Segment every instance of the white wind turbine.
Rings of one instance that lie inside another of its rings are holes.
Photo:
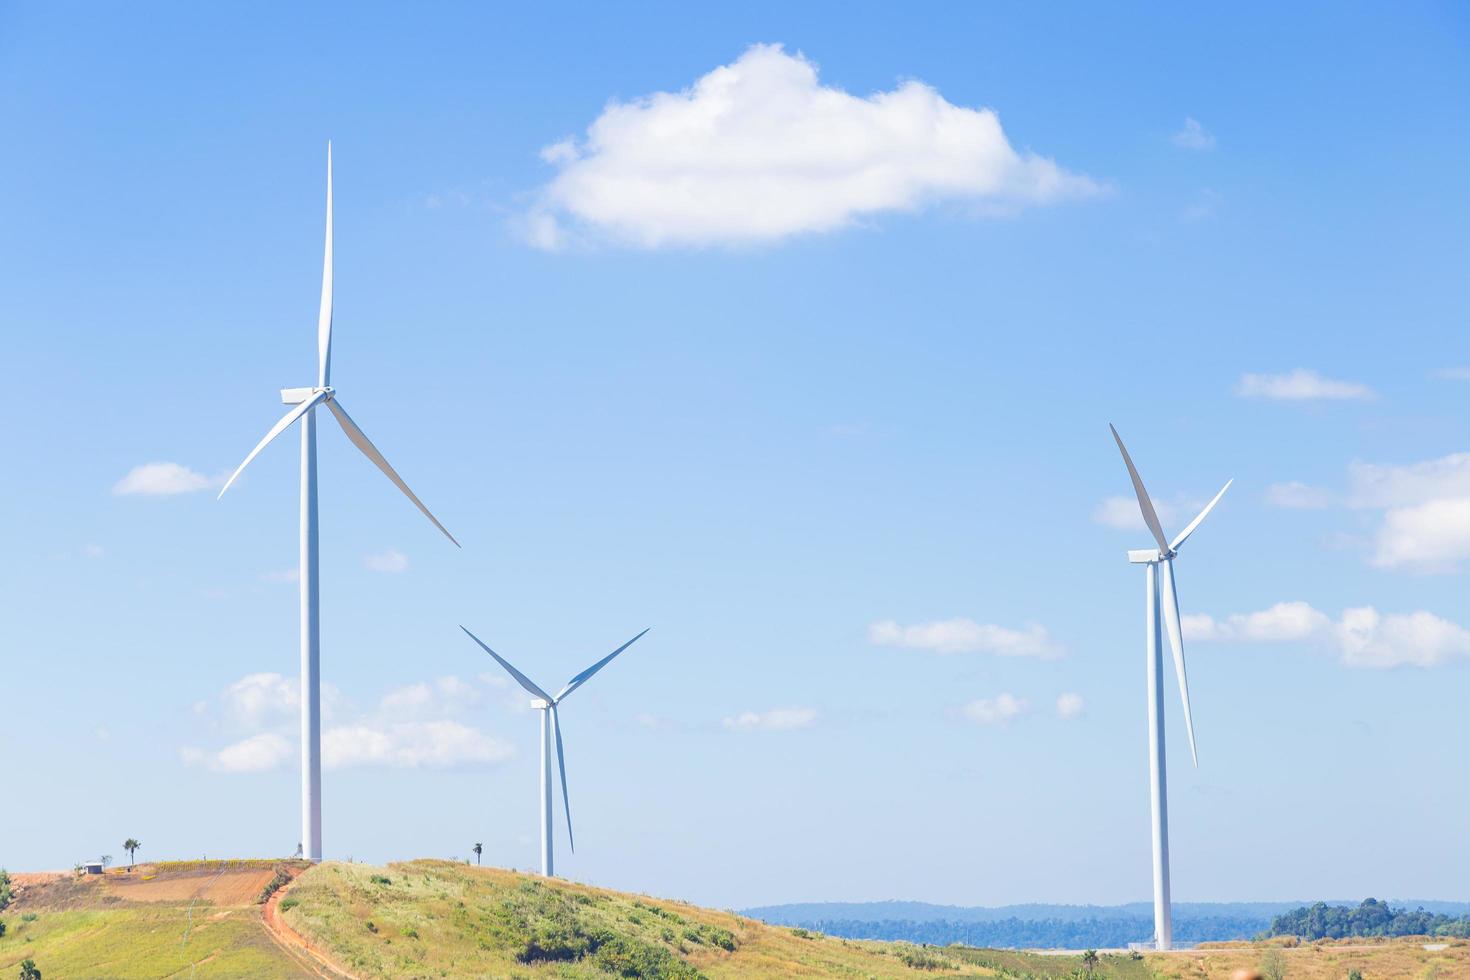
[[[563,745],[557,710],[559,703],[630,646],[649,631],[644,630],[608,655],[576,675],[554,697],[546,692],[462,625],[463,631],[503,667],[533,697],[532,706],[541,712],[540,729],[541,874],[546,877],[553,876],[553,822],[551,760],[551,743],[554,737],[570,846],[575,851],[570,814]]]
[[[1128,551],[1128,561],[1146,566],[1146,588],[1147,684],[1149,703],[1149,742],[1155,934],[1155,948],[1166,950],[1172,947],[1172,921],[1169,874],[1163,687],[1163,653],[1160,632],[1160,605],[1173,656],[1193,762],[1198,764],[1188,690],[1179,610],[1172,563],[1180,548],[1229,489],[1232,479],[1171,542],[1167,539],[1147,491],[1116,429],[1109,426],[1126,465],[1145,522],[1159,548]]]
[[[420,501],[342,407],[329,381],[333,314],[333,212],[331,147],[328,143],[325,251],[318,331],[319,374],[316,386],[281,390],[282,402],[294,406],[281,418],[247,456],[220,491],[220,498],[264,447],[296,421],[302,420],[300,507],[300,621],[302,745],[302,848],[305,859],[319,862],[322,857],[321,806],[320,653],[316,440],[316,408],[325,404],[352,443],[379,468],[456,547],[458,543]]]

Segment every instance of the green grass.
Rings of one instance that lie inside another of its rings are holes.
[[[172,975],[183,970],[183,975],[220,980],[263,978],[291,978],[307,976],[274,944],[260,923],[258,908],[219,910],[200,904],[191,912],[176,906],[118,907],[105,909],[38,911],[30,922],[10,913],[2,917],[9,927],[0,942],[0,977],[15,977],[23,959],[32,958],[46,979],[73,977],[104,977],[116,980],[141,980]]]
[[[424,978],[443,977],[636,977],[658,980],[792,976],[900,978],[943,975],[996,976],[994,970],[945,956],[942,963],[910,965],[905,948],[892,944],[854,942],[767,925],[729,913],[493,869],[439,861],[413,861],[384,868],[328,863],[305,873],[291,888],[296,905],[284,913],[285,920],[354,974],[364,977]]]

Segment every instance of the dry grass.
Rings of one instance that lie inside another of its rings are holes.
[[[1268,946],[1279,949],[1286,966],[1286,976],[1292,980],[1343,980],[1351,969],[1358,969],[1365,978],[1422,978],[1426,980],[1470,980],[1470,941],[1419,938],[1383,940],[1347,940],[1293,945],[1278,941]],[[1159,977],[1187,980],[1228,980],[1237,969],[1259,969],[1268,944],[1254,944],[1244,947],[1221,944],[1209,944],[1197,950],[1182,953],[1150,954],[1146,961]],[[1439,950],[1425,949],[1425,945],[1446,947]]]

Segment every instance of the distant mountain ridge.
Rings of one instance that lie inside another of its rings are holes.
[[[990,947],[1027,948],[1114,948],[1149,940],[1153,933],[1152,903],[1138,902],[1112,906],[1033,903],[995,907],[950,906],[911,901],[796,903],[748,908],[742,914],[774,924],[804,928],[846,938],[900,940],[937,945],[961,944]],[[1274,919],[1309,904],[1301,902],[1229,902],[1221,903],[1174,903],[1175,942],[1186,943],[1250,939],[1269,930]],[[1470,914],[1470,902],[1391,900],[1394,906],[1454,916]]]

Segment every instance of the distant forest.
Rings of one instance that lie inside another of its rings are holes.
[[[1413,911],[1391,908],[1388,903],[1369,898],[1356,907],[1320,903],[1295,909],[1277,916],[1272,921],[1266,936],[1296,936],[1308,940],[1328,938],[1423,936],[1470,938],[1470,916],[1455,917],[1418,908]]]

